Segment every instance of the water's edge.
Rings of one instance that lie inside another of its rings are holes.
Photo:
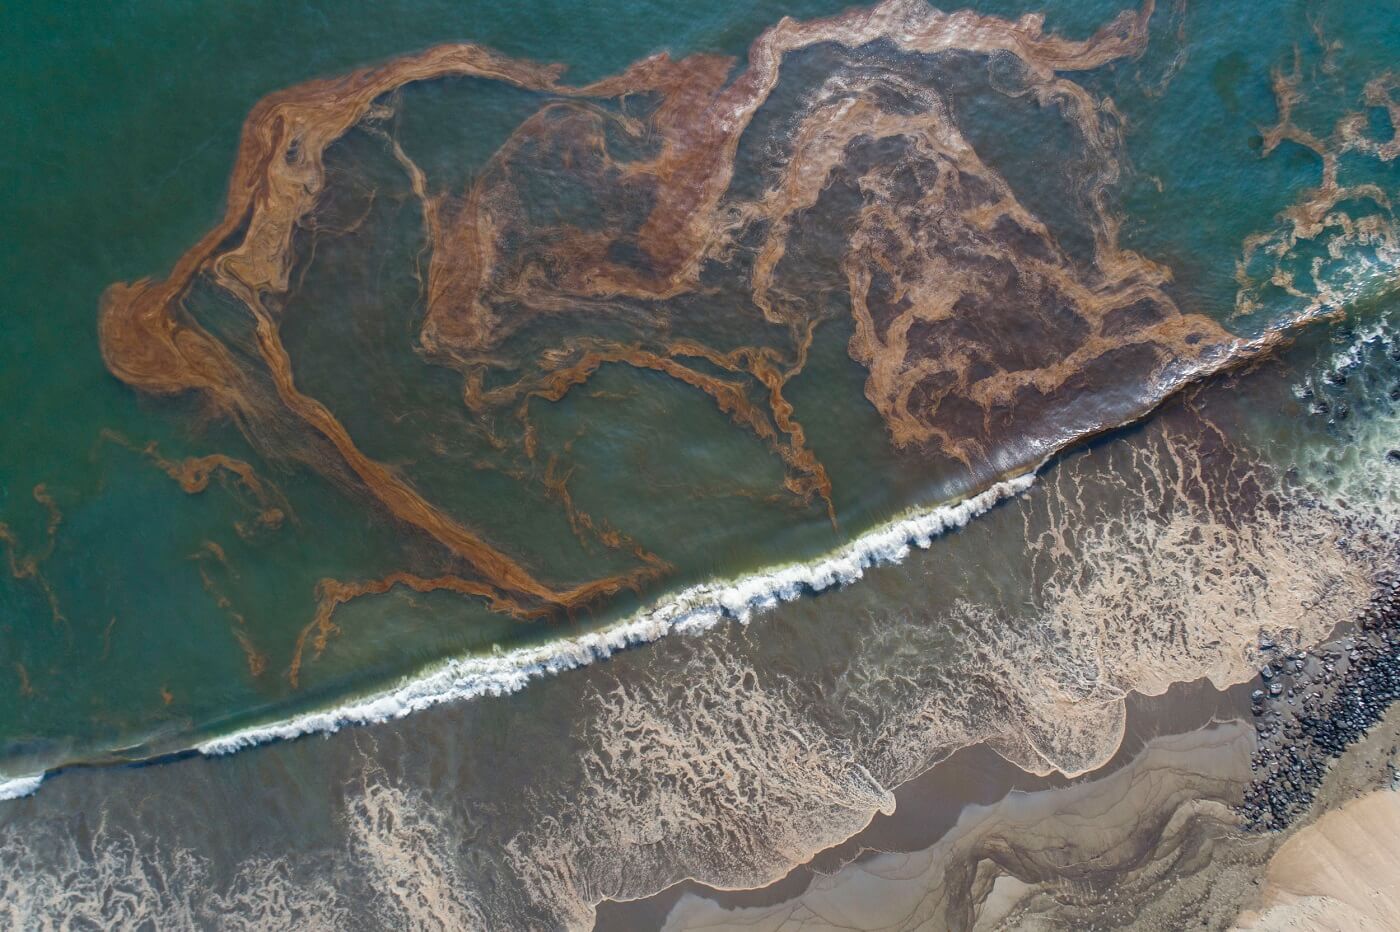
[[[869,566],[902,562],[915,546],[926,549],[935,537],[962,526],[1007,498],[1021,493],[1033,484],[1037,469],[998,483],[976,495],[953,504],[908,513],[877,527],[840,548],[808,562],[769,568],[731,581],[713,581],[684,589],[608,627],[539,645],[515,648],[490,655],[450,659],[402,681],[399,685],[326,710],[305,713],[271,723],[249,727],[196,745],[195,749],[206,755],[226,754],[261,743],[319,732],[334,732],[344,725],[388,721],[443,702],[516,692],[536,678],[556,674],[608,658],[618,650],[649,643],[671,633],[698,634],[728,618],[745,624],[755,615],[809,592],[855,583]]]
[[[397,685],[355,698],[343,704],[243,728],[193,745],[195,751],[206,756],[224,755],[269,742],[338,731],[341,727],[390,721],[439,704],[485,696],[503,696],[525,688],[531,680],[560,673],[606,659],[618,651],[652,642],[670,633],[699,634],[727,619],[745,624],[755,615],[803,595],[859,581],[867,567],[901,563],[915,546],[926,549],[941,534],[962,527],[997,504],[1030,488],[1044,462],[1026,473],[998,482],[967,499],[920,510],[913,509],[864,533],[842,547],[807,562],[775,566],[732,580],[706,582],[666,596],[629,617],[599,630],[480,656],[449,658],[401,680]],[[0,801],[34,794],[47,772],[11,777],[0,774]]]

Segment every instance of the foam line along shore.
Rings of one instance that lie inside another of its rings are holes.
[[[394,687],[338,706],[240,730],[197,744],[197,751],[206,755],[226,754],[270,741],[336,731],[343,726],[388,721],[445,702],[512,693],[525,687],[533,679],[549,676],[605,659],[620,650],[652,642],[670,633],[699,634],[728,619],[747,624],[754,615],[809,593],[857,582],[868,567],[902,562],[914,547],[927,548],[935,537],[963,526],[1001,502],[1032,487],[1038,469],[1004,481],[962,501],[904,515],[865,534],[840,549],[811,561],[772,568],[731,581],[707,583],[688,588],[610,627],[534,646],[522,647],[487,655],[451,659]]]

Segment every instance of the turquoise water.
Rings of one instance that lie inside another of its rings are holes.
[[[449,41],[474,41],[514,56],[569,65],[569,83],[603,78],[656,51],[737,55],[769,24],[839,12],[841,4],[538,4],[484,5],[405,3],[349,6],[132,4],[85,9],[26,3],[11,9],[0,47],[0,124],[12,129],[0,169],[7,310],[0,334],[0,393],[9,416],[0,434],[0,518],[10,530],[15,573],[0,576],[0,774],[17,775],[73,761],[175,750],[231,728],[345,700],[449,657],[555,638],[620,618],[674,588],[823,553],[907,508],[963,497],[1013,464],[1034,465],[1033,423],[1003,430],[986,462],[961,463],[931,442],[895,449],[882,414],[865,396],[867,369],[851,357],[850,299],[830,237],[850,228],[854,180],[839,177],[809,214],[782,285],[819,319],[807,366],[784,388],[812,453],[830,475],[834,526],[822,503],[785,492],[783,461],[700,392],[656,371],[609,365],[559,401],[530,403],[540,450],[559,456],[575,503],[672,567],[637,591],[524,625],[467,598],[399,589],[345,604],[334,616],[340,630],[294,684],[289,676],[298,636],[316,614],[319,580],[370,580],[401,569],[429,576],[462,570],[442,549],[371,504],[340,467],[315,468],[320,454],[249,437],[196,394],[165,398],[135,391],[108,373],[97,343],[98,298],[111,283],[161,275],[220,218],[243,119],[264,94]],[[1072,76],[1093,95],[1114,100],[1124,135],[1123,175],[1105,195],[1122,220],[1121,244],[1171,269],[1165,292],[1182,308],[1252,337],[1307,301],[1264,288],[1260,311],[1236,317],[1236,264],[1247,236],[1278,229],[1277,215],[1321,180],[1320,159],[1290,141],[1262,158],[1261,129],[1277,119],[1270,69],[1289,67],[1297,45],[1307,93],[1296,118],[1324,136],[1342,112],[1362,112],[1379,139],[1393,132],[1381,110],[1362,106],[1363,85],[1393,61],[1400,39],[1394,16],[1360,3],[1291,7],[1264,15],[1238,4],[1157,10],[1144,54]],[[414,262],[423,250],[421,211],[398,165],[373,133],[353,132],[327,153],[330,183],[316,219],[324,233],[299,233],[296,289],[284,303],[282,333],[302,391],[323,401],[370,458],[399,470],[425,497],[553,585],[574,585],[638,566],[632,553],[574,533],[543,465],[487,443],[463,403],[460,372],[424,362],[414,340],[424,312]],[[915,74],[948,93],[958,129],[1081,268],[1088,252],[1077,138],[1053,109],[995,90],[986,64],[954,58],[919,64]],[[442,190],[459,190],[549,95],[449,77],[404,89],[393,134]],[[829,73],[854,73],[895,54],[878,44],[848,52],[822,45],[795,54],[739,151],[734,191],[762,189],[768,149]],[[744,286],[720,277],[669,305],[671,335],[714,345],[783,340],[784,333],[755,324]],[[225,473],[187,495],[145,449],[171,461],[220,453],[248,463],[285,504],[285,521],[258,523],[264,502]],[[547,317],[522,329],[503,355],[631,332],[627,316],[577,322]],[[204,326],[240,346],[249,321],[226,295],[196,287],[188,309]],[[1116,3],[1052,7],[1045,27],[1081,39],[1119,12]],[[590,219],[608,205],[568,191],[568,175],[538,177],[541,207]],[[1387,314],[1390,280],[1380,259],[1347,313],[1358,327]],[[1398,189],[1397,164],[1350,154],[1343,159],[1344,181]],[[1138,381],[1074,399],[1086,413],[1133,410]],[[979,4],[979,12],[1017,17],[1030,5]],[[1287,437],[1284,407],[1259,414]],[[1342,46],[1325,55],[1311,23]],[[1376,259],[1375,246],[1361,245],[1342,257]],[[505,434],[515,429],[511,410],[491,422]]]

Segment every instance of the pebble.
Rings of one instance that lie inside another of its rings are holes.
[[[1368,731],[1400,695],[1400,580],[1399,576],[1379,584],[1373,603],[1362,616],[1361,627],[1368,632],[1363,638],[1348,637],[1314,652],[1320,662],[1313,673],[1307,672],[1308,651],[1293,652],[1279,670],[1267,663],[1259,672],[1263,687],[1251,691],[1251,710],[1257,721],[1258,746],[1250,765],[1257,777],[1247,786],[1239,811],[1247,828],[1259,831],[1281,830],[1307,810],[1331,763]],[[1274,642],[1261,635],[1260,650],[1271,650]],[[1345,669],[1338,671],[1336,661],[1346,657]],[[1292,683],[1287,687],[1277,678],[1286,676]]]

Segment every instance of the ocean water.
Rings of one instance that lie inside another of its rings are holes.
[[[1400,340],[1396,226],[1399,15],[1371,4],[986,4],[948,13],[912,0],[851,9],[838,4],[382,4],[16,6],[3,39],[4,276],[10,285],[0,364],[8,420],[0,433],[0,770],[8,797],[1,840],[15,915],[329,925],[440,921],[446,926],[587,925],[600,899],[643,897],[686,876],[729,887],[762,884],[889,808],[892,788],[958,748],[982,741],[1030,772],[1086,773],[1113,756],[1128,695],[1206,677],[1221,688],[1251,677],[1258,633],[1311,644],[1360,606],[1393,553]],[[278,741],[351,725],[327,741]]]
[[[739,48],[771,18],[756,11],[749,27],[720,14],[708,22],[688,11],[618,10],[639,24],[628,39],[600,25],[573,35],[574,55],[533,42],[564,35],[546,24],[584,19],[553,3],[541,9],[471,9],[455,5],[343,8],[332,21],[318,8],[266,8],[258,15],[133,4],[77,11],[41,4],[17,8],[5,38],[5,69],[17,92],[7,96],[5,121],[25,148],[5,157],[6,277],[15,287],[4,331],[3,394],[24,411],[4,433],[3,508],[18,560],[45,551],[48,513],[31,491],[43,485],[64,517],[42,576],[3,581],[6,662],[5,757],[48,765],[138,746],[188,746],[191,735],[291,703],[322,704],[442,657],[458,655],[516,635],[518,629],[464,604],[433,605],[430,618],[411,618],[411,606],[381,604],[361,624],[370,631],[296,694],[285,676],[296,634],[314,613],[319,578],[375,574],[401,543],[396,529],[302,467],[256,465],[292,504],[279,532],[246,544],[233,525],[259,530],[257,500],[215,476],[208,493],[188,497],[141,452],[150,443],[171,460],[217,452],[255,462],[258,456],[226,421],[208,417],[198,399],[143,399],[109,376],[98,351],[96,317],[100,295],[110,283],[161,273],[219,216],[243,118],[258,98],[284,86],[454,39],[467,39],[543,60],[568,60],[578,75],[601,75],[647,53],[664,15],[669,36],[695,35],[696,46]],[[537,507],[539,525],[518,521],[511,502],[498,532],[545,542],[545,556],[566,560],[572,538],[558,508]],[[209,568],[196,557],[209,540],[235,564],[246,558],[269,570]],[[460,409],[458,380],[448,378],[445,407]],[[249,652],[268,657],[261,677],[250,672]],[[511,485],[483,471],[470,484]],[[214,575],[223,597],[207,591],[200,572]],[[229,69],[221,63],[256,60],[266,66]],[[487,487],[475,499],[496,503],[498,489]],[[697,420],[712,414],[684,397]],[[376,616],[396,627],[376,635]],[[46,588],[51,586],[59,606],[51,611]],[[482,138],[475,159],[491,151]]]

